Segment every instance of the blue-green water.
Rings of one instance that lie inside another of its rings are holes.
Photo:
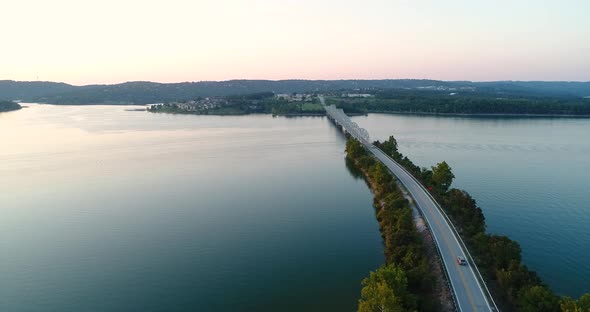
[[[32,105],[26,109],[0,115],[0,311],[354,311],[360,291],[360,280],[383,262],[381,241],[372,206],[372,195],[363,181],[353,178],[344,164],[344,137],[324,118],[274,118],[268,115],[233,117],[167,115],[125,111],[126,107],[108,106],[64,106]]]
[[[524,262],[535,271],[558,293],[574,296],[590,291],[590,203],[588,177],[590,170],[590,119],[532,118],[466,118],[372,114],[352,118],[360,125],[366,128],[374,139],[382,140],[394,133],[402,152],[420,166],[430,166],[445,159],[451,166],[456,176],[454,185],[470,192],[484,211],[489,231],[511,237],[521,244]]]
[[[344,165],[344,137],[324,118],[274,118],[268,115],[232,117],[167,115],[128,111],[128,107],[32,105],[24,110],[0,114],[0,311],[355,311],[361,279],[383,262],[381,241],[372,206],[372,196],[364,182],[353,178]],[[484,210],[490,231],[507,235],[521,242],[525,263],[537,271],[557,292],[576,296],[590,290],[590,230],[590,203],[586,195],[587,173],[590,168],[590,119],[545,119],[451,118],[379,115],[354,118],[380,140],[395,132],[402,151],[423,167],[444,159],[453,166],[457,186],[469,190]]]

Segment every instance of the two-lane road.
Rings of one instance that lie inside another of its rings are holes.
[[[487,299],[488,292],[484,285],[480,284],[476,276],[475,268],[470,265],[458,265],[457,256],[468,259],[452,227],[425,188],[397,163],[383,152],[368,141],[368,133],[354,123],[340,110],[333,106],[326,106],[323,95],[318,97],[325,108],[327,114],[347,131],[357,139],[389,169],[407,189],[426,221],[438,248],[456,301],[457,309],[462,312],[473,311],[497,311],[495,304]],[[362,135],[363,130],[366,136]]]
[[[461,245],[452,230],[450,226],[427,192],[410,174],[378,148],[367,142],[362,142],[366,147],[370,151],[389,168],[410,193],[416,204],[421,211],[428,224],[440,251],[442,259],[448,273],[449,279],[454,292],[459,311],[494,311],[491,306],[486,297],[486,292],[479,283],[473,268],[469,265],[459,265],[457,262],[457,255],[467,259]]]

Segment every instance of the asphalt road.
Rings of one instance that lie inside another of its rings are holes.
[[[450,225],[434,202],[420,183],[415,180],[411,175],[379,149],[367,142],[363,142],[367,149],[383,162],[407,189],[424,216],[439,248],[446,271],[448,272],[449,279],[457,301],[459,311],[495,311],[486,298],[484,286],[479,284],[475,274],[474,269],[470,264],[466,265],[458,265],[456,256],[460,256],[464,259],[468,259],[457,238],[452,230]]]
[[[457,309],[462,312],[473,311],[497,311],[494,303],[487,300],[485,285],[480,285],[473,267],[470,265],[459,265],[457,261],[457,255],[467,260],[465,252],[450,224],[444,216],[433,199],[429,196],[428,191],[403,168],[383,152],[365,139],[361,137],[355,129],[347,129],[347,131],[357,138],[365,147],[387,166],[390,170],[406,188],[420,210],[428,225],[439,250],[456,300]],[[345,128],[349,126],[359,128],[342,112],[337,112],[333,109],[326,108],[324,97],[320,96],[320,100],[329,115]]]

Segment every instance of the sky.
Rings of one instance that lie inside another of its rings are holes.
[[[360,1],[338,0],[101,0],[3,0],[0,21],[0,79],[58,81],[79,85],[99,83],[115,83],[139,80],[165,82],[242,79],[364,79],[407,78],[486,81],[497,80],[563,80],[590,81],[590,0],[366,0]]]

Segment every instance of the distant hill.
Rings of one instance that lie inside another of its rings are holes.
[[[48,82],[34,81],[32,82],[24,81],[0,80],[0,100],[31,100],[37,97],[43,96],[47,96],[73,91],[78,87],[63,83]]]
[[[419,80],[409,79],[386,80],[282,80],[278,81],[262,80],[239,80],[172,83],[132,82],[110,85],[98,85],[76,86],[63,83],[45,82],[32,82],[0,81],[0,99],[57,104],[144,104],[192,99],[200,97],[236,95],[263,92],[285,93],[302,92],[334,92],[348,90],[368,91],[390,89],[415,89],[458,90],[462,92],[479,92],[504,96],[539,96],[562,97],[579,97],[590,96],[590,82],[564,82],[516,81],[481,82],[456,81]]]
[[[145,104],[161,102],[179,101],[201,97],[239,95],[266,92],[282,93],[305,92],[328,92],[340,90],[356,90],[399,88],[412,88],[442,83],[428,80],[331,80],[327,81],[293,80],[270,81],[266,80],[232,80],[228,81],[213,81],[174,83],[130,82],[113,85],[94,85],[79,87],[69,92],[62,93],[45,96],[33,97],[33,100],[46,103],[59,104]]]
[[[471,84],[479,89],[478,90],[483,92],[486,91],[498,93],[520,94],[526,96],[532,95],[543,96],[562,96],[585,97],[590,95],[590,82],[571,82],[557,81],[553,82],[539,81],[499,81],[497,82],[475,82]]]

